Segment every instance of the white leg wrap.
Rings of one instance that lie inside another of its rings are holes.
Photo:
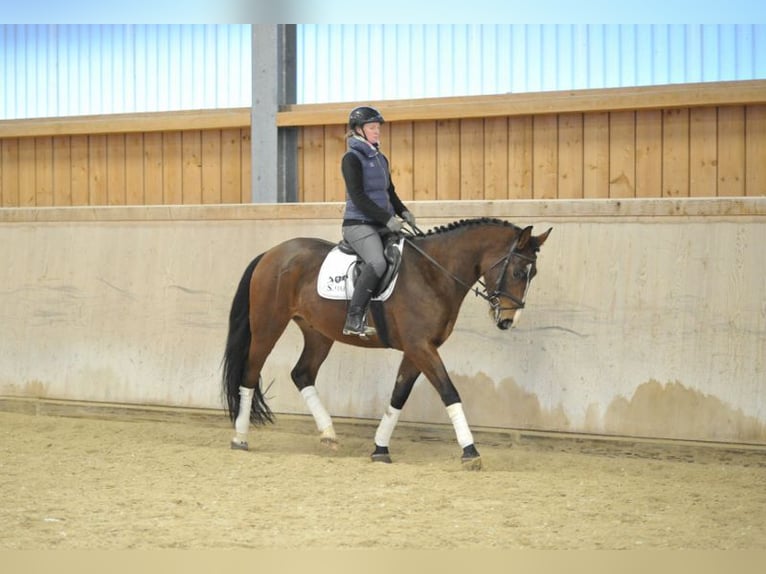
[[[324,436],[327,429],[332,429],[332,421],[330,416],[321,402],[315,386],[311,385],[304,388],[300,391],[316,423],[317,428]],[[334,430],[332,434],[334,438]]]
[[[375,435],[374,441],[377,446],[388,447],[394,429],[398,421],[401,411],[389,405],[380,422]]]
[[[238,415],[235,421],[236,439],[240,442],[246,442],[249,428],[250,419],[250,415],[254,390],[246,387],[241,386],[239,387],[240,399],[239,410]]]
[[[445,408],[453,424],[459,446],[463,448],[474,443],[474,440],[466,419],[461,403],[455,403]]]

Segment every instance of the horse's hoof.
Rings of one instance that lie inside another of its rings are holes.
[[[461,457],[462,466],[463,470],[473,471],[477,471],[482,469],[482,464],[481,457]]]
[[[241,441],[237,439],[232,439],[230,443],[230,448],[233,450],[238,450],[249,451],[249,446],[246,441]]]
[[[482,466],[480,455],[478,451],[473,444],[464,447],[461,459],[463,470],[481,470]]]
[[[339,443],[337,439],[328,437],[321,437],[320,440],[320,444],[325,447],[329,448],[330,450],[337,451],[338,449]]]
[[[392,463],[388,447],[383,447],[376,444],[375,447],[375,451],[371,454],[371,458],[372,462]]]

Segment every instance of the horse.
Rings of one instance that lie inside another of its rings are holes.
[[[291,320],[302,332],[304,346],[291,374],[292,381],[305,400],[324,445],[337,450],[338,442],[331,417],[324,407],[315,388],[317,374],[335,342],[367,348],[393,348],[403,353],[390,399],[375,433],[371,461],[390,463],[389,441],[417,378],[423,374],[438,393],[446,409],[462,452],[461,465],[468,470],[481,469],[481,459],[463,410],[461,399],[438,352],[452,332],[463,300],[471,290],[489,303],[489,312],[497,328],[505,331],[516,324],[537,269],[537,255],[553,228],[535,237],[532,226],[522,228],[504,220],[486,217],[453,222],[425,232],[405,229],[401,259],[395,288],[386,301],[372,303],[371,321],[376,331],[366,338],[342,334],[348,302],[319,297],[317,286],[319,269],[330,251],[339,245],[322,239],[301,237],[289,239],[256,256],[244,271],[233,298],[223,360],[222,396],[235,432],[229,446],[234,449],[248,450],[249,425],[275,422],[263,388],[261,372],[268,356]]]

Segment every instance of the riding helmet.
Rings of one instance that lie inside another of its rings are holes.
[[[360,106],[355,108],[350,112],[348,125],[350,130],[355,130],[355,128],[360,127],[366,124],[376,122],[383,123],[384,119],[378,110],[369,106]]]

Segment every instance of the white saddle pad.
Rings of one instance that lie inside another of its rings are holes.
[[[351,298],[354,286],[352,277],[357,258],[356,254],[348,254],[343,252],[336,246],[329,252],[320,269],[317,282],[317,292],[322,298],[337,300],[347,300]],[[383,301],[389,298],[394,289],[398,276],[398,272],[383,292],[372,300]],[[396,244],[401,253],[403,239]]]

